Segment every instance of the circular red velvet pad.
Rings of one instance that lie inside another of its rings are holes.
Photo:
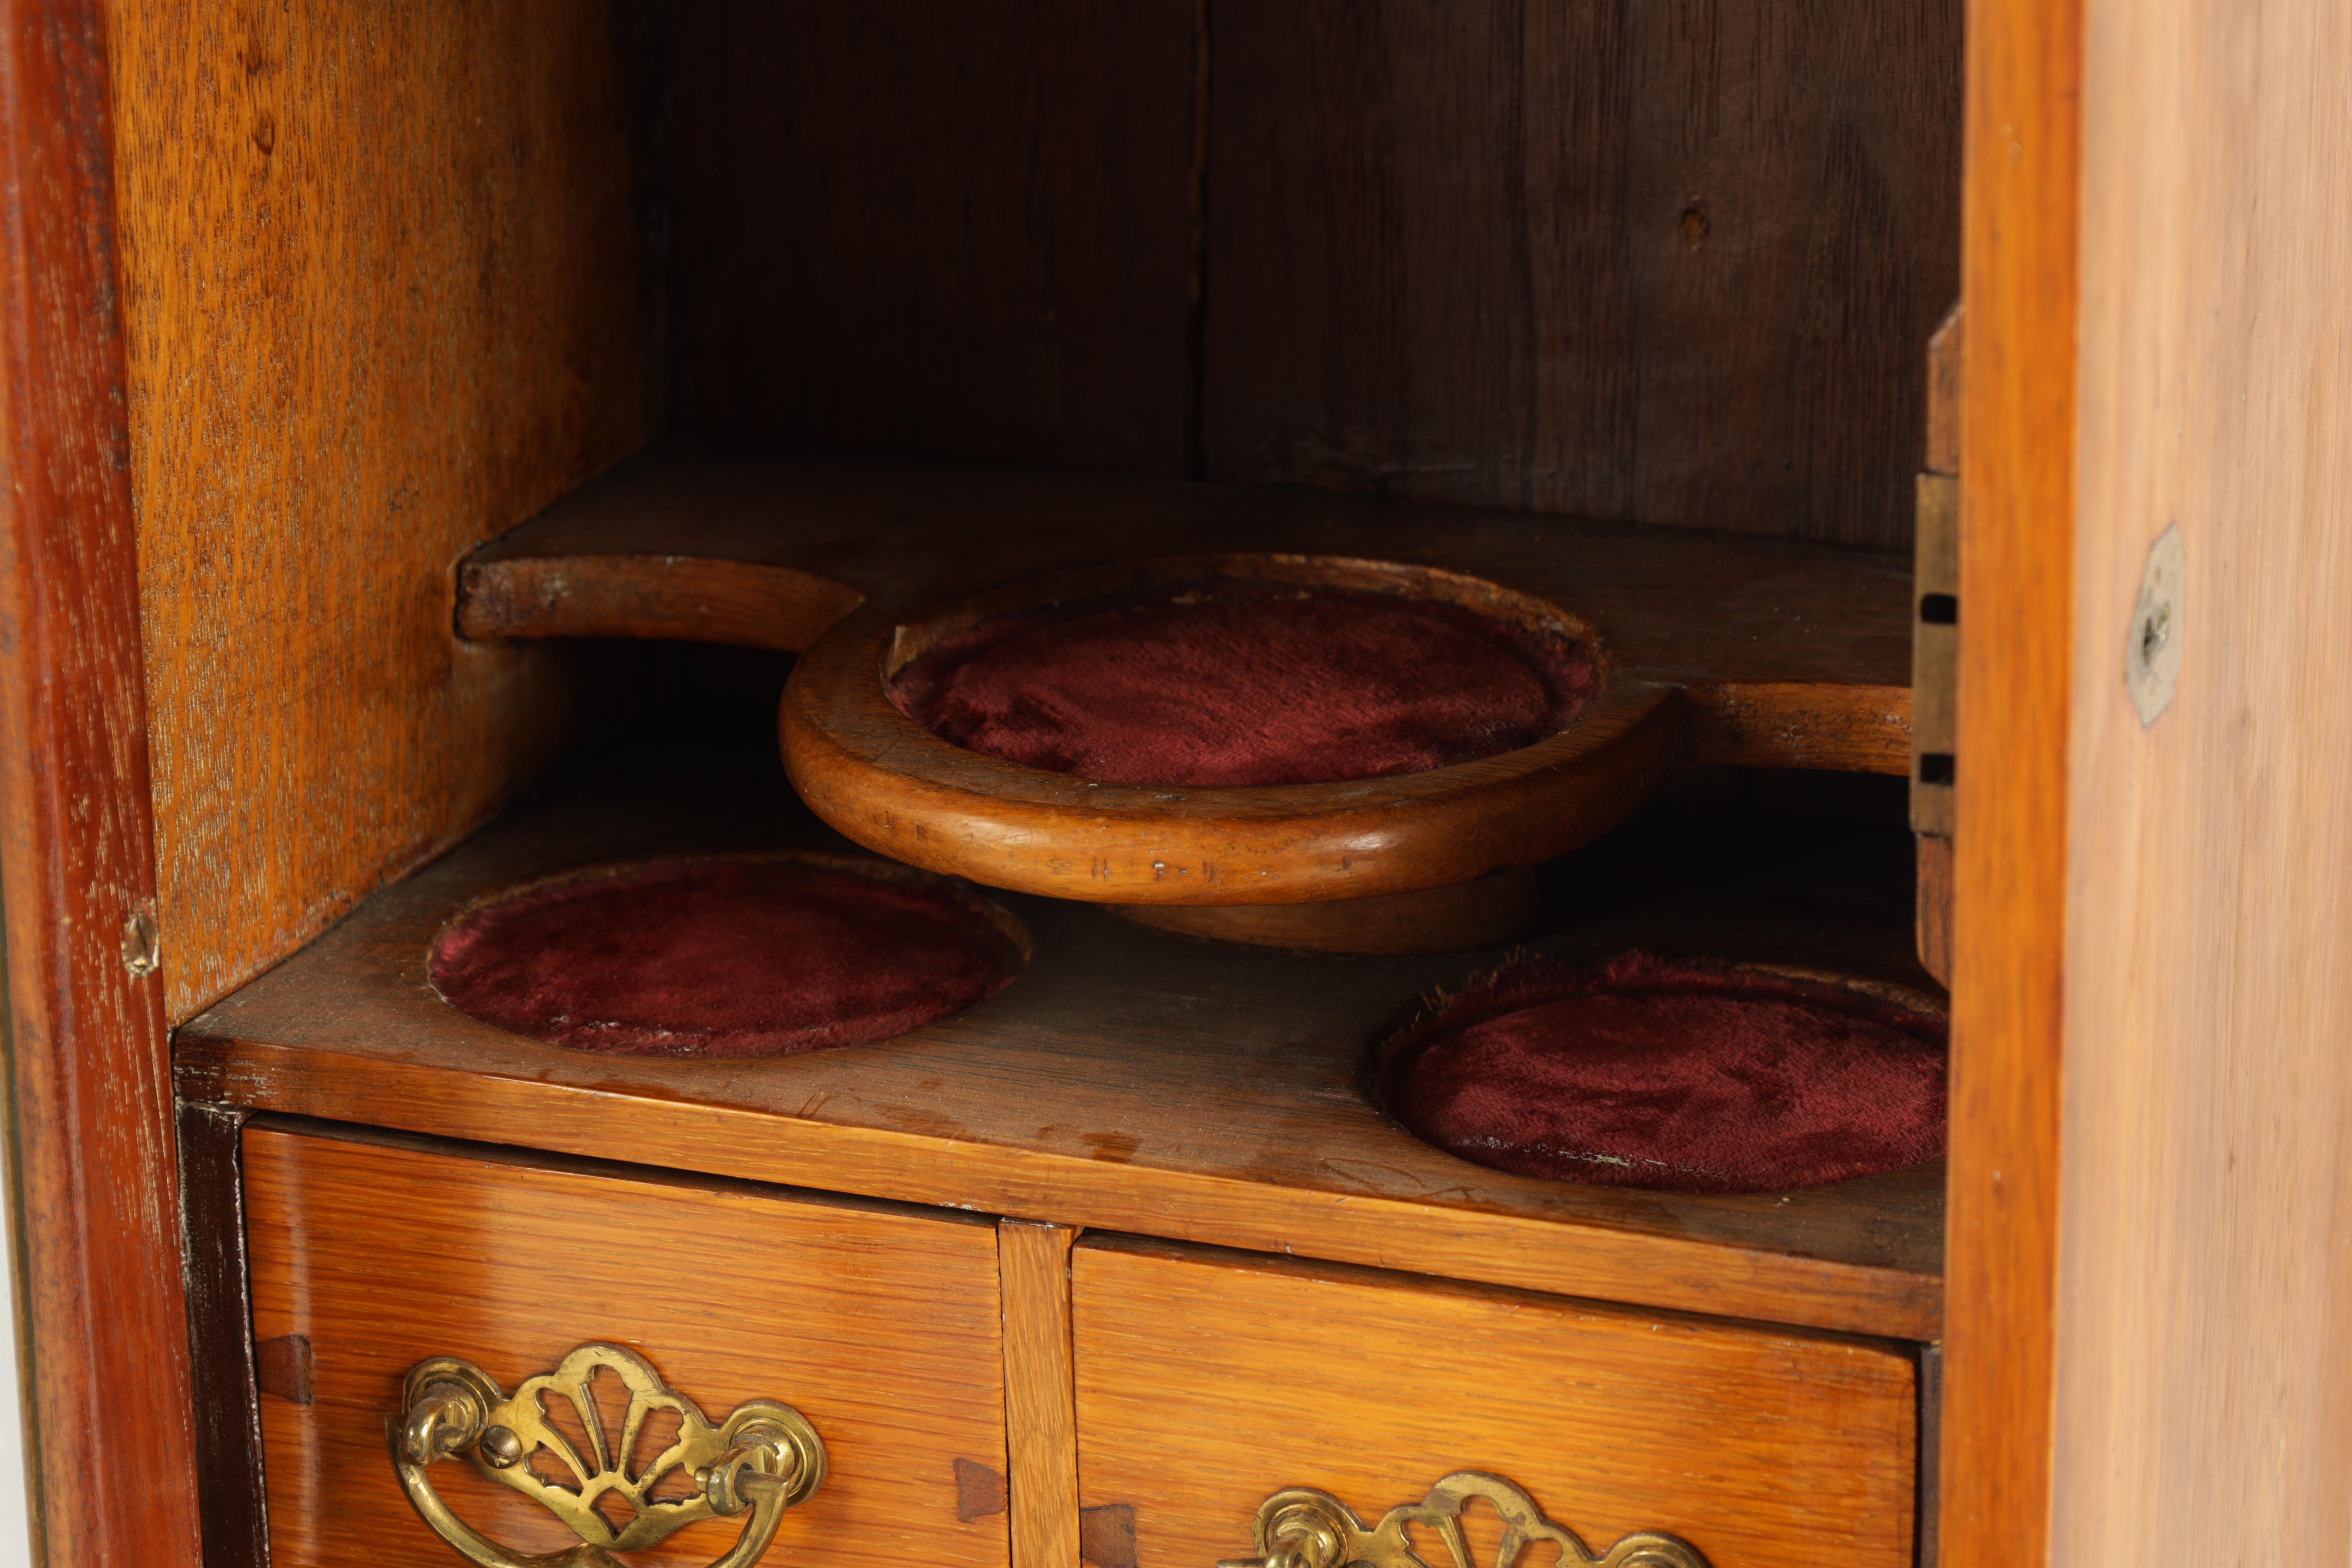
[[[1947,1022],[1940,1016],[1830,984],[1633,952],[1592,971],[1546,959],[1529,960],[1475,983],[1399,1035],[1383,1049],[1381,1089],[1388,1109],[1422,1138],[1472,1163],[1516,1173],[1582,1183],[1693,1193],[1755,1193],[1811,1186],[1915,1165],[1945,1151]]]
[[[1008,986],[1025,956],[989,907],[941,879],[892,864],[814,856],[678,858],[586,870],[527,886],[464,911],[439,933],[428,961],[431,984],[448,1003],[473,1016],[545,1043],[603,1053],[677,1058],[743,1058],[782,1055],[885,1039],[954,1013]]]
[[[892,678],[890,700],[908,717],[962,748],[1045,770],[1114,784],[1170,786],[1284,785],[1376,778],[1437,768],[1517,750],[1562,729],[1596,694],[1599,672],[1589,650],[1573,638],[1503,621],[1448,602],[1232,578],[1206,587],[1157,598],[1062,605],[992,618],[942,640]]]

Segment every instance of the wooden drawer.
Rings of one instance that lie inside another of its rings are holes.
[[[1597,1556],[1634,1531],[1669,1531],[1701,1550],[1713,1568],[1891,1568],[1912,1560],[1916,1477],[1916,1365],[1899,1347],[1610,1309],[1561,1299],[1150,1242],[1108,1238],[1083,1241],[1073,1253],[1073,1310],[1081,1492],[1087,1557],[1099,1568],[1193,1568],[1250,1555],[1258,1505],[1277,1490],[1305,1486],[1334,1494],[1368,1526],[1453,1472],[1476,1469],[1509,1479]],[[1483,1503],[1464,1517],[1483,1564],[1499,1533]],[[1550,1567],[1551,1548],[1524,1553],[1520,1568]]]
[[[252,1128],[243,1138],[255,1334],[261,1347],[267,1495],[275,1568],[341,1568],[354,1563],[443,1568],[460,1560],[412,1511],[389,1458],[385,1431],[411,1365],[438,1354],[471,1361],[509,1393],[587,1341],[610,1342],[636,1352],[714,1421],[751,1398],[788,1403],[811,1419],[827,1449],[828,1473],[815,1497],[784,1515],[769,1558],[801,1567],[911,1563],[1004,1568],[1008,1531],[1002,1510],[961,1519],[958,1460],[1001,1473],[1005,1463],[995,1230],[988,1223],[847,1201],[805,1201],[771,1189],[361,1137]],[[451,1460],[427,1471],[460,1517],[508,1548],[539,1552],[579,1542],[538,1504]],[[709,1519],[628,1560],[635,1565],[707,1564],[733,1543],[740,1521]]]

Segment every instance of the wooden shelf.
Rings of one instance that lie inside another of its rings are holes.
[[[1494,581],[1585,616],[1616,654],[1623,678],[1682,688],[1693,708],[1688,762],[1908,773],[1911,563],[1907,556],[1682,528],[1642,527],[1457,508],[1392,506],[1309,491],[1253,489],[917,459],[783,451],[677,440],[632,458],[469,558],[461,571],[457,626],[468,637],[625,636],[689,638],[803,651],[859,604],[936,608],[1048,570],[1147,557],[1225,552],[1318,554],[1433,566]]]
[[[664,731],[623,752],[632,760],[574,774],[405,881],[379,892],[313,945],[182,1027],[176,1044],[178,1090],[191,1100],[1760,1321],[1922,1340],[1939,1336],[1942,1166],[1772,1197],[1704,1198],[1573,1187],[1486,1172],[1421,1144],[1370,1105],[1359,1082],[1366,1045],[1418,996],[1497,961],[1496,952],[1407,959],[1314,957],[1206,944],[1141,929],[1094,907],[1004,894],[1037,938],[1034,967],[1010,990],[955,1018],[890,1042],[771,1060],[687,1063],[575,1054],[511,1036],[451,1010],[426,987],[423,964],[432,932],[468,899],[562,867],[677,851],[840,845],[793,801],[772,755],[753,751],[716,762]],[[1672,800],[1551,868],[1539,950],[1610,952],[1631,944],[1764,959],[1822,960],[1925,984],[1910,955],[1907,834],[1692,807]]]

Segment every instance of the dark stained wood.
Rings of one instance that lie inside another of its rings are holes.
[[[182,1102],[177,1115],[187,1268],[188,1340],[191,1350],[194,1450],[205,1568],[243,1568],[268,1563],[266,1500],[262,1477],[259,1393],[267,1387],[285,1397],[309,1398],[309,1350],[285,1339],[257,1347],[252,1337],[239,1150],[245,1110]]]
[[[485,1139],[528,1137],[547,1149],[607,1152],[618,1138],[677,1167],[1408,1269],[1657,1305],[1926,1339],[1937,1332],[1939,1173],[1932,1167],[1832,1188],[1751,1198],[1686,1197],[1550,1184],[1489,1172],[1442,1154],[1391,1125],[1365,1100],[1358,1078],[1363,1052],[1416,997],[1496,962],[1496,951],[1412,959],[1313,957],[1190,942],[1063,900],[1004,895],[1035,937],[1034,966],[1011,989],[962,1015],[893,1042],[759,1062],[668,1062],[582,1054],[533,1044],[449,1010],[423,984],[425,946],[443,920],[471,898],[558,868],[668,851],[835,843],[798,810],[772,760],[750,772],[593,776],[380,894],[317,942],[180,1031],[183,1091],[194,1097]],[[1634,943],[1777,962],[1822,962],[1911,981],[1907,835],[1767,819],[1661,818],[1633,825],[1558,865],[1537,950],[1607,952]],[[648,756],[674,756],[679,742],[650,736]]]
[[[1908,486],[1920,457],[1919,355],[1957,288],[1960,18],[1958,0],[1775,0],[1749,5],[1620,0],[1264,0],[1213,8],[1213,121],[1208,169],[1205,427],[1210,477],[1893,546],[1909,539]]]
[[[1138,1568],[1134,1507],[1130,1503],[1098,1504],[1079,1510],[1078,1531],[1081,1561],[1097,1568]]]
[[[174,1138],[161,977],[125,964],[126,922],[155,910],[155,860],[117,271],[107,58],[100,7],[78,0],[7,0],[0,8],[0,886],[5,927],[8,1203],[25,1385],[32,1538],[50,1568],[119,1563],[194,1568],[200,1550]]]
[[[2040,1568],[2051,1563],[2066,970],[2069,744],[2076,587],[2074,577],[2084,37],[2084,0],[1975,0],[1967,39],[1966,349],[1962,368],[1960,602],[1958,751],[1971,761],[1969,787],[1956,792],[1948,1325],[1941,1444],[1942,1562],[1958,1568],[1990,1563]]]
[[[1273,550],[1446,568],[1551,601],[1591,624],[1618,659],[1622,677],[1690,689],[1694,763],[1908,771],[1911,569],[1906,557],[1737,536],[1433,508],[1398,509],[1318,495],[935,462],[784,454],[740,445],[673,441],[614,470],[467,559],[460,570],[459,630],[475,638],[636,635],[751,641],[791,649],[810,648],[858,595],[886,612],[942,608],[1051,570],[1173,554]]]
[[[957,1486],[957,1517],[964,1522],[1008,1511],[1010,1502],[1007,1478],[1002,1470],[958,1456],[952,1466]]]
[[[1188,361],[1197,0],[964,0],[946,11],[923,0],[675,0],[668,7],[671,145],[677,204],[677,309],[688,425],[839,445],[951,453],[1168,475],[1182,472],[1192,389]]]
[[[169,1017],[180,1020],[308,939],[367,890],[467,832],[614,710],[629,658],[612,650],[467,647],[451,637],[451,563],[645,443],[661,416],[638,53],[648,0],[509,0],[383,7],[358,0],[155,0],[107,5],[120,140],[121,282],[129,371],[130,479],[135,489]]]
[[[311,1404],[314,1396],[314,1352],[310,1341],[302,1335],[288,1334],[259,1342],[253,1346],[256,1382],[261,1393],[299,1405]]]

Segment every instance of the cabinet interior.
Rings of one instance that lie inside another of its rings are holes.
[[[1958,0],[980,0],[946,8],[900,0],[509,0],[467,9],[228,0],[216,7],[117,7],[111,39],[122,279],[169,999],[189,1094],[290,1093],[289,1109],[357,1121],[447,1117],[456,1077],[525,1082],[479,1026],[424,1017],[387,956],[486,878],[667,846],[824,841],[784,791],[770,735],[780,656],[667,645],[463,639],[452,621],[466,558],[621,463],[804,447],[912,469],[939,458],[1335,493],[1543,552],[1558,519],[1763,536],[1857,552],[1791,555],[1794,572],[1881,571],[1898,626],[1925,421],[1927,339],[1958,293],[1961,14]],[[1623,1234],[1627,1299],[1928,1339],[1940,1257],[1940,1167],[1780,1198],[1696,1199],[1546,1187],[1444,1162],[1381,1172],[1363,1146],[1400,1137],[1362,1103],[1358,1053],[1381,1017],[1496,955],[1339,961],[1181,943],[1028,900],[1044,957],[988,1021],[929,1030],[877,1070],[805,1061],[789,1103],[705,1069],[596,1061],[480,1097],[453,1134],[498,1141],[496,1113],[547,1117],[505,1136],[589,1143],[581,1107],[598,1095],[704,1120],[824,1113],[871,1143],[875,1195],[964,1202],[923,1150],[972,1141],[1042,1158],[1072,1216],[1151,1229],[1075,1167],[1155,1164],[1171,1213],[1243,1181],[1331,1210],[1350,1194],[1444,1212],[1486,1241],[1427,1266],[1476,1279],[1514,1224],[1560,1217]],[[1632,826],[1552,867],[1542,945],[1577,951],[1647,942],[1916,974],[1901,783],[1894,777],[1748,769],[1691,774]],[[1678,1237],[1717,1257],[1770,1257],[1753,1303],[1675,1295]],[[348,987],[342,1025],[318,1030],[302,986]],[[1187,1237],[1249,1247],[1256,1221],[1202,1219]],[[985,557],[1021,520],[992,513],[969,547]],[[330,1087],[327,1060],[390,1099]],[[1497,1280],[1589,1294],[1593,1278]],[[1367,1231],[1351,1259],[1396,1265]]]

